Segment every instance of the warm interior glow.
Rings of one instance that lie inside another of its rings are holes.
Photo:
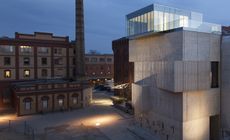
[[[30,49],[32,47],[28,46],[20,46],[21,49]]]
[[[5,71],[5,76],[6,78],[10,78],[11,76],[11,72],[12,71],[9,70]]]

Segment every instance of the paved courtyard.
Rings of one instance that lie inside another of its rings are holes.
[[[71,111],[51,113],[42,115],[27,116],[21,117],[17,117],[13,115],[0,116],[0,140],[22,140],[26,139],[51,140],[115,140],[140,140],[149,139],[153,140],[153,136],[152,136],[141,130],[133,125],[133,116],[124,113],[117,109],[112,107],[112,102],[109,95],[104,92],[94,92],[94,96],[92,105],[88,108]],[[28,136],[24,135],[25,131],[25,120],[28,127],[29,125],[32,128],[25,132],[31,134]],[[10,124],[11,128],[9,132],[9,119],[12,120]]]

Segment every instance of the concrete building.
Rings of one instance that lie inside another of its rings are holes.
[[[132,86],[132,103],[135,109],[135,117],[141,126],[148,129],[158,136],[160,140],[219,140],[220,104],[220,55],[221,33],[221,26],[219,25],[203,22],[202,14],[196,12],[192,12],[158,4],[154,4],[136,11],[126,16],[127,20],[127,32],[129,40],[129,61],[134,63],[134,82]]]
[[[230,88],[230,75],[229,77],[230,71],[230,64],[229,60],[230,56],[230,49],[229,51],[230,43],[230,28],[223,27],[223,33],[221,51],[221,78],[221,96],[220,100],[221,104],[221,120],[222,132],[222,136],[225,137],[230,138],[230,115],[229,102],[230,98],[229,94]]]
[[[112,54],[86,54],[85,57],[85,73],[86,79],[90,80],[91,82],[95,84],[96,83],[100,83],[105,81],[105,79],[113,79],[114,75],[114,58]]]

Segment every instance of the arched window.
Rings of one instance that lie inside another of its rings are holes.
[[[32,98],[28,97],[23,99],[24,105],[24,109],[27,110],[31,110],[32,106],[32,100],[33,102]]]
[[[65,96],[64,95],[61,95],[57,96],[57,98],[59,107],[63,107],[64,106],[64,102]]]
[[[73,94],[72,97],[72,102],[74,105],[78,104],[79,100],[79,94]]]
[[[48,103],[49,97],[47,96],[43,96],[41,99],[42,104],[42,108],[45,109],[49,108],[48,107]]]

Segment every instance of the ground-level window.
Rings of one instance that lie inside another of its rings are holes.
[[[31,110],[32,108],[32,99],[30,98],[26,98],[23,100],[24,104],[24,109],[27,110]]]
[[[73,103],[74,105],[78,103],[77,97],[73,97]]]
[[[59,107],[63,107],[64,103],[64,99],[58,99],[58,103]]]
[[[42,104],[43,109],[47,109],[48,107],[48,100],[44,100],[43,99]]]
[[[49,97],[48,96],[44,96],[43,98],[42,96],[42,107],[43,109],[47,109],[48,107],[48,103]]]
[[[74,105],[78,104],[78,100],[79,94],[73,94],[72,97],[72,102]]]
[[[64,107],[64,100],[65,96],[64,95],[60,95],[57,97],[58,103],[59,108],[60,107]]]

